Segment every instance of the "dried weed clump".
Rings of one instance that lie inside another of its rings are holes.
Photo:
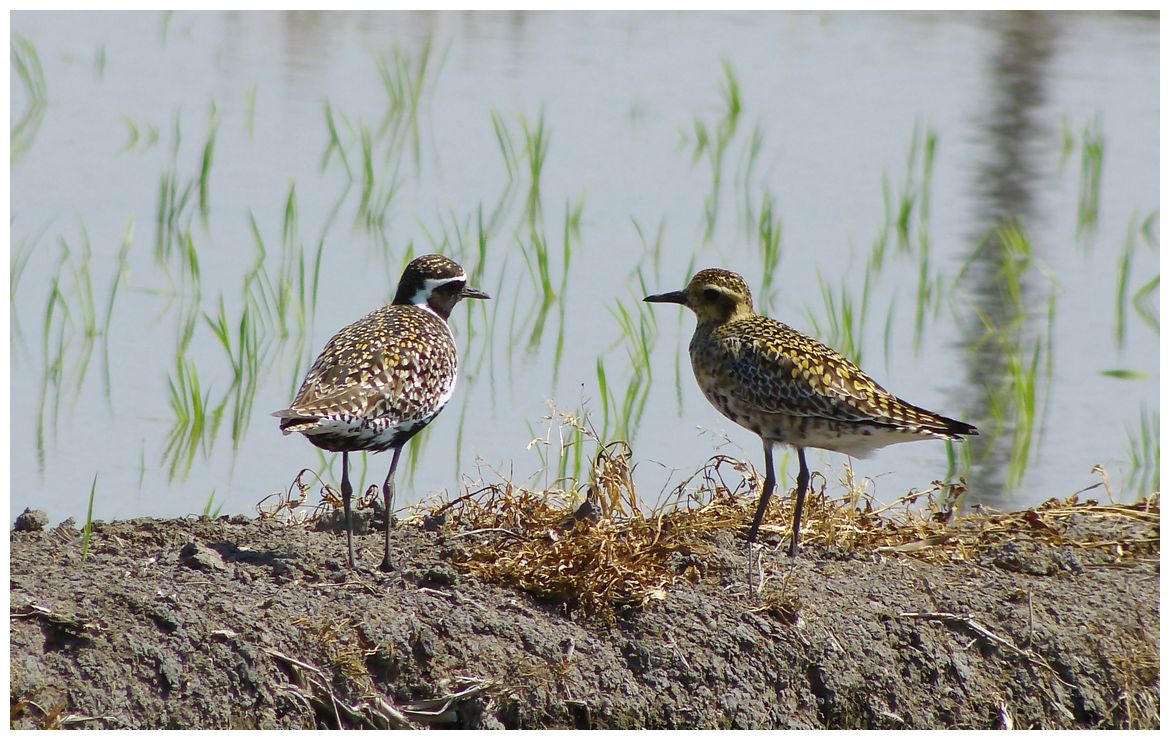
[[[457,567],[479,578],[516,587],[574,609],[612,619],[618,609],[643,606],[664,596],[671,587],[700,581],[703,557],[712,550],[714,533],[732,529],[738,539],[748,529],[757,501],[761,478],[750,464],[722,455],[713,458],[652,510],[642,510],[633,486],[629,446],[613,442],[598,453],[583,491],[568,489],[531,490],[508,481],[487,485],[456,499],[427,507],[430,520],[445,519],[457,536],[472,542],[455,557]],[[846,468],[844,497],[826,497],[824,476],[813,475],[820,485],[811,489],[802,530],[804,548],[826,547],[881,556],[902,556],[937,562],[972,560],[994,546],[1020,541],[1097,550],[1118,566],[1159,552],[1160,496],[1156,493],[1134,504],[1080,502],[1075,495],[1020,512],[958,514],[956,504],[964,489],[959,485],[936,482],[930,489],[909,494],[888,505],[877,502]],[[792,505],[780,495],[771,503],[761,528],[763,540],[788,537]],[[727,469],[737,474],[729,486],[724,477]]]
[[[880,504],[853,476],[848,466],[842,483],[848,492],[842,498],[825,497],[823,481],[819,493],[810,497],[802,527],[802,542],[806,545],[835,545],[850,550],[904,555],[935,562],[972,560],[990,548],[1012,542],[1029,542],[1052,547],[1070,546],[1104,552],[1117,564],[1159,553],[1160,495],[1157,491],[1132,504],[1101,504],[1091,498],[1081,502],[1077,493],[1062,499],[1054,498],[1030,509],[1013,512],[995,512],[979,507],[972,513],[958,514],[958,501],[967,490],[961,485],[936,481],[925,491],[913,491],[888,504]],[[764,522],[774,522],[765,529],[786,532],[791,508],[783,502],[771,506]]]
[[[735,490],[727,488],[721,473],[726,466],[744,472],[745,464],[726,456],[715,457],[694,476],[702,478],[697,494],[687,494],[685,482],[669,500],[646,512],[640,506],[632,484],[629,447],[621,442],[605,446],[596,457],[583,496],[558,489],[535,492],[504,481],[430,508],[430,517],[444,517],[460,531],[455,536],[475,539],[456,565],[479,578],[518,587],[536,595],[560,602],[568,608],[612,618],[617,608],[642,606],[652,600],[664,598],[667,590],[683,581],[694,582],[700,577],[691,556],[700,556],[709,549],[711,533],[733,527],[750,515],[751,497],[745,495],[755,479],[751,469]]]

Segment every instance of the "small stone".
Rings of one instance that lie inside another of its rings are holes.
[[[14,525],[14,531],[41,531],[48,523],[49,519],[47,514],[44,511],[27,508],[16,518]]]
[[[190,542],[181,549],[179,556],[180,562],[192,568],[206,570],[221,569],[226,568],[223,559],[219,553],[207,546],[197,542]]]

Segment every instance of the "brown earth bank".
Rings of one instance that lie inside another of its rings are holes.
[[[407,728],[1110,728],[1159,726],[1159,556],[1157,519],[1115,521],[1073,516],[1061,521],[1069,528],[1101,527],[1074,545],[1011,538],[954,561],[930,562],[887,547],[875,552],[808,541],[797,560],[787,559],[777,536],[763,551],[763,591],[747,589],[742,527],[708,533],[702,547],[672,555],[681,577],[643,603],[600,615],[468,575],[468,547],[506,547],[512,537],[447,524],[436,528],[401,524],[391,531],[397,571],[378,573],[383,534],[367,530],[358,537],[361,573],[347,568],[344,535],[307,526],[244,517],[96,522],[87,544],[71,521],[52,530],[14,531],[11,536],[11,725],[16,728]],[[1125,556],[1109,539],[1146,541],[1144,553]]]

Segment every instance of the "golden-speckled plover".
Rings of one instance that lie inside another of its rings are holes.
[[[457,347],[447,321],[455,305],[463,298],[490,298],[487,294],[467,286],[467,274],[458,263],[439,255],[425,255],[412,260],[403,272],[392,304],[378,309],[335,334],[313,364],[290,407],[273,413],[285,434],[299,432],[320,449],[342,453],[342,493],[350,567],[355,567],[351,505],[352,489],[348,476],[349,452],[393,450],[393,457],[383,487],[386,523],[385,551],[381,569],[390,570],[390,518],[394,475],[403,445],[438,415],[452,395],[457,379]]]
[[[810,477],[804,451],[809,446],[862,458],[881,446],[929,438],[954,439],[979,433],[975,427],[907,403],[886,391],[852,362],[829,347],[776,320],[755,313],[749,287],[740,275],[723,269],[705,269],[695,274],[685,289],[646,297],[645,302],[678,303],[694,311],[698,320],[689,348],[694,375],[704,395],[724,416],[762,437],[767,470],[762,493],[748,536],[749,547],[755,540],[775,484],[773,445],[780,443],[795,447],[800,465],[788,555],[795,557],[799,545],[801,513]]]

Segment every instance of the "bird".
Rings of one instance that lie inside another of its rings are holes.
[[[724,416],[758,435],[763,443],[766,473],[760,498],[747,538],[750,552],[776,484],[772,449],[778,443],[796,448],[799,469],[788,555],[795,558],[799,549],[801,515],[810,476],[804,452],[809,447],[835,451],[861,459],[885,445],[923,439],[958,439],[979,433],[975,427],[913,405],[893,396],[841,353],[783,323],[755,312],[749,287],[742,275],[723,269],[711,268],[698,271],[683,290],[645,296],[644,302],[681,304],[694,312],[698,323],[688,346],[693,372],[704,397]]]
[[[385,572],[393,569],[390,554],[390,513],[394,490],[394,476],[403,446],[438,416],[452,395],[457,381],[457,348],[448,320],[454,307],[463,298],[488,299],[490,295],[468,286],[467,274],[458,263],[442,255],[430,254],[413,259],[403,270],[393,301],[340,330],[329,341],[310,368],[289,408],[273,412],[284,435],[300,433],[318,448],[342,454],[342,496],[350,568],[355,568],[351,503],[352,489],[348,475],[349,452],[394,450],[383,488],[386,531],[384,556],[380,568]]]

